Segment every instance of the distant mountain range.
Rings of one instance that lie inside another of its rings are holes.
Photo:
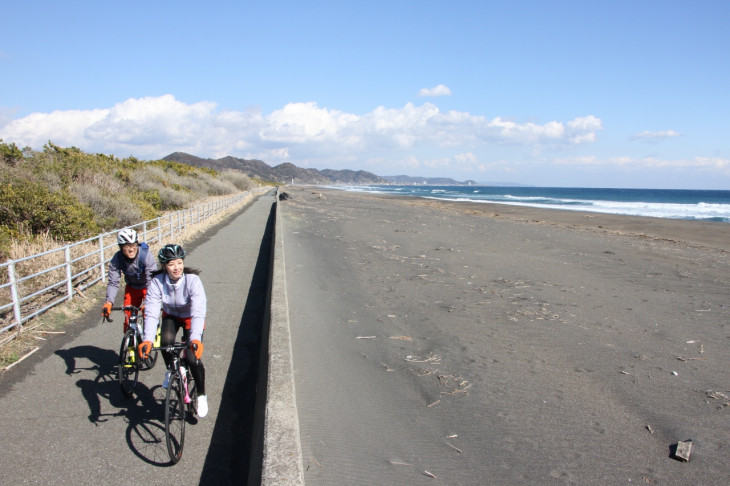
[[[218,159],[206,159],[180,152],[175,152],[162,159],[188,164],[197,167],[206,167],[218,170],[229,169],[234,169],[242,171],[251,177],[284,184],[289,183],[303,184],[336,185],[348,184],[352,185],[387,184],[387,180],[369,172],[348,170],[333,170],[329,169],[321,170],[300,168],[290,163],[285,163],[272,167],[264,162],[256,159],[242,159],[229,156]]]
[[[382,177],[392,184],[409,185],[479,185],[478,183],[472,180],[463,181],[463,182],[448,178],[415,177],[404,175],[398,175],[396,176],[384,176]]]
[[[230,169],[239,170],[254,178],[285,184],[289,183],[321,185],[369,185],[373,184],[430,185],[481,185],[473,180],[459,181],[449,178],[412,177],[407,175],[387,176],[379,176],[366,171],[340,170],[325,169],[321,170],[300,168],[290,163],[283,163],[273,167],[260,160],[252,159],[243,159],[229,156],[218,159],[202,158],[181,152],[176,152],[166,156],[162,159],[186,164],[197,167],[205,167],[217,170]]]

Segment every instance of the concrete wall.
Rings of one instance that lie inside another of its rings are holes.
[[[261,353],[260,374],[258,384],[259,401],[257,414],[259,434],[253,449],[262,451],[262,457],[252,457],[252,464],[250,470],[249,485],[260,484],[265,486],[284,485],[303,485],[303,465],[294,385],[292,351],[290,337],[288,307],[285,274],[285,261],[283,249],[283,234],[281,226],[279,191],[277,189],[274,232],[272,249],[271,274],[269,282],[269,314],[265,319]],[[261,393],[266,386],[266,394]]]

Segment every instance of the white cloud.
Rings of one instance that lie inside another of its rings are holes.
[[[508,120],[498,117],[491,119],[461,111],[442,112],[436,105],[427,102],[419,106],[409,103],[400,108],[379,107],[361,116],[321,107],[314,102],[291,103],[267,115],[256,109],[244,111],[218,110],[214,102],[186,103],[166,95],[127,100],[109,108],[36,113],[9,121],[0,128],[0,137],[21,147],[29,146],[37,150],[49,141],[61,146],[76,146],[85,151],[152,159],[177,151],[187,152],[202,157],[222,157],[227,155],[260,159],[273,164],[290,161],[302,166],[320,163],[322,168],[334,168],[346,161],[359,168],[367,161],[381,157],[391,161],[403,159],[410,151],[441,151],[432,158],[450,157],[465,166],[471,161],[465,154],[473,154],[481,147],[504,145],[533,149],[558,148],[594,142],[602,124],[599,118],[588,116],[566,121],[550,121],[543,124]]]
[[[478,159],[476,155],[470,152],[464,153],[454,155],[454,161],[460,164],[471,164],[476,163]]]
[[[657,142],[666,139],[680,137],[681,134],[673,130],[667,130],[655,132],[647,131],[641,132],[632,136],[631,140],[637,141],[652,142]]]
[[[431,97],[450,96],[452,93],[448,87],[443,84],[440,84],[436,86],[431,88],[423,88],[419,91],[418,96],[421,97]]]
[[[604,158],[600,158],[594,155],[587,156],[564,158],[557,158],[552,162],[557,165],[578,166],[627,167],[644,169],[649,168],[669,168],[712,169],[724,171],[730,171],[730,159],[706,157],[698,157],[670,160],[653,157],[636,158],[627,156],[621,156]]]

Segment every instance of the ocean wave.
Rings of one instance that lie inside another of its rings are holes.
[[[532,207],[663,218],[714,221],[730,223],[730,191],[697,191],[632,189],[550,188],[528,187],[523,188],[482,186],[477,188],[456,186],[337,186],[333,188],[353,191],[404,195],[461,202],[491,203]]]

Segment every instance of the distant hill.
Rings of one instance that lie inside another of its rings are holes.
[[[254,159],[242,159],[229,156],[218,159],[206,159],[180,152],[175,152],[161,159],[183,163],[197,167],[206,167],[218,170],[227,169],[238,169],[251,177],[281,183],[312,184],[325,184],[329,185],[348,184],[356,185],[375,184],[386,184],[387,180],[369,172],[348,170],[333,170],[329,169],[321,170],[300,168],[288,162],[272,167],[262,161]]]
[[[463,181],[459,181],[449,178],[414,177],[405,175],[397,175],[395,176],[383,176],[383,178],[392,184],[409,185],[479,185],[478,183],[472,180]]]
[[[477,182],[473,180],[458,181],[451,178],[417,177],[404,175],[384,176],[379,176],[367,171],[339,170],[326,169],[322,170],[300,168],[288,162],[273,167],[260,160],[254,159],[245,159],[228,156],[218,159],[202,158],[182,152],[176,152],[166,156],[162,160],[178,162],[197,167],[210,168],[217,170],[232,169],[242,171],[250,177],[285,184],[290,183],[320,185],[368,185],[385,184],[418,185],[495,186],[521,186],[521,184],[506,182]]]

